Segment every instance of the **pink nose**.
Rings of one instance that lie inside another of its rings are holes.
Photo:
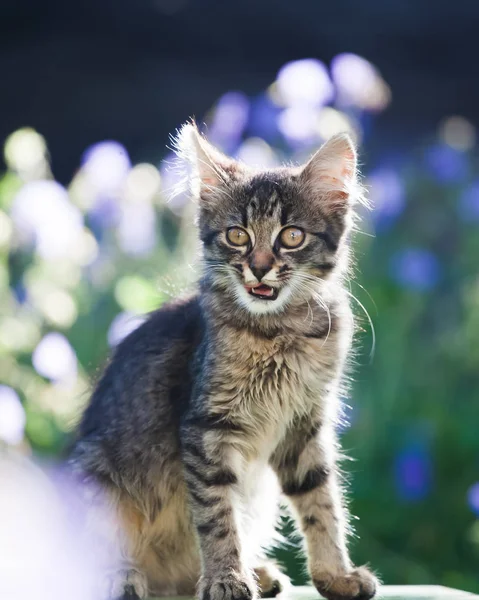
[[[271,253],[263,251],[257,251],[253,253],[249,266],[252,272],[259,281],[270,271],[274,263],[274,255]]]

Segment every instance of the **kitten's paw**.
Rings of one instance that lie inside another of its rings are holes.
[[[226,574],[228,575],[211,578],[204,577],[200,580],[198,588],[198,596],[199,600],[253,600],[256,591],[253,583],[245,580],[233,574]]]
[[[124,588],[123,593],[121,596],[119,596],[117,600],[141,600],[140,596],[137,594],[134,587],[130,585],[126,585]]]
[[[271,598],[276,596],[291,585],[289,578],[280,571],[276,564],[272,561],[265,561],[264,563],[254,569],[259,587],[260,594],[262,598]]]
[[[123,569],[109,574],[106,581],[106,591],[101,596],[108,600],[144,600],[147,596],[147,584],[146,577],[140,572],[135,569]]]
[[[376,578],[364,567],[359,567],[346,574],[336,575],[326,572],[318,573],[313,576],[313,582],[320,594],[329,600],[368,600],[375,595],[378,584]]]

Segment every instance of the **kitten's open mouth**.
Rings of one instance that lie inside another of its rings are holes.
[[[275,300],[278,296],[278,290],[272,287],[265,284],[260,284],[253,287],[247,286],[246,285],[246,289],[250,295],[263,300]]]

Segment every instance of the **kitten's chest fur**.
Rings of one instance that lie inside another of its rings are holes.
[[[239,424],[252,436],[260,439],[279,438],[295,419],[310,415],[315,418],[320,418],[325,409],[328,393],[338,376],[342,350],[337,330],[322,338],[310,338],[298,335],[279,335],[272,339],[259,338],[247,332],[233,330],[224,331],[217,349],[218,355],[213,374],[210,400],[212,410],[216,413],[225,415]]]

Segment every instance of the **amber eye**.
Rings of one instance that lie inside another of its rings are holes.
[[[250,239],[249,234],[244,230],[238,227],[232,227],[227,230],[226,235],[227,239],[229,243],[235,246],[244,246],[249,243]]]
[[[303,242],[305,238],[305,233],[301,229],[294,227],[287,227],[280,232],[279,239],[280,245],[286,248],[296,248],[300,246]]]

